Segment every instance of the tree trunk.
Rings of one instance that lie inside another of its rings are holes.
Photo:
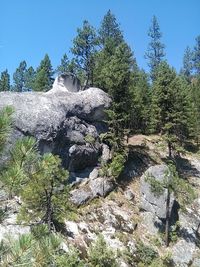
[[[50,195],[47,191],[46,194],[46,212],[45,219],[45,223],[47,223],[49,231],[51,231],[52,227],[52,208],[51,197],[51,193]]]
[[[165,233],[165,242],[167,248],[169,245],[169,236],[170,220],[170,194],[169,189],[167,189],[167,193],[166,208],[166,218]]]
[[[168,141],[168,155],[171,160],[172,157],[172,146],[170,141]]]

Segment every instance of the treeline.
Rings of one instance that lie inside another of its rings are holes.
[[[165,56],[165,46],[162,42],[162,35],[156,16],[153,17],[148,33],[149,39],[148,49],[145,55],[149,68],[149,74],[139,68],[133,52],[125,41],[123,34],[115,17],[109,10],[104,17],[98,30],[91,26],[88,21],[84,21],[82,27],[77,29],[77,34],[73,41],[73,45],[71,49],[72,59],[68,58],[67,54],[63,55],[60,64],[54,71],[49,57],[47,53],[36,70],[32,67],[28,67],[25,61],[21,62],[13,75],[13,84],[10,86],[10,77],[7,70],[1,73],[0,86],[0,91],[47,91],[52,87],[53,78],[55,73],[59,74],[69,72],[77,76],[81,81],[83,88],[91,86],[99,87],[110,94],[113,100],[113,105],[109,113],[110,121],[110,127],[115,136],[123,135],[124,131],[134,133],[160,133],[164,135],[168,143],[169,151],[170,155],[173,149],[182,145],[185,140],[192,139],[198,143],[199,135],[200,103],[200,35],[196,38],[193,50],[187,47],[183,58],[183,66],[178,74],[167,62]]]

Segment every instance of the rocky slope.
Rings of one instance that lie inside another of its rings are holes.
[[[107,243],[117,254],[119,266],[171,266],[188,267],[186,266],[198,267],[200,260],[199,238],[200,206],[200,156],[197,154],[187,154],[182,158],[183,162],[180,166],[180,169],[194,187],[196,196],[192,203],[185,206],[184,210],[178,208],[176,200],[172,197],[171,204],[171,218],[175,221],[171,229],[172,231],[170,246],[166,249],[163,234],[165,215],[166,195],[164,194],[156,198],[150,190],[149,185],[144,178],[146,174],[152,174],[158,179],[163,179],[166,166],[163,161],[163,157],[165,152],[165,144],[155,136],[135,136],[129,139],[130,153],[126,168],[121,180],[115,185],[115,189],[111,188],[112,192],[104,198],[102,191],[103,185],[98,183],[98,178],[94,174],[87,178],[72,191],[72,197],[78,206],[76,217],[72,220],[66,220],[65,227],[67,235],[65,238],[65,246],[68,247],[71,243],[78,248],[84,257],[91,242],[95,240],[100,232],[103,235]],[[20,201],[16,198],[9,203],[9,215],[3,222],[0,227],[1,239],[8,233],[16,236],[25,233],[29,231],[29,227],[23,227],[16,224],[16,218]],[[157,258],[153,265],[142,262],[134,262],[137,258],[138,248],[142,244],[144,251],[142,255],[143,261],[148,255],[149,248],[157,253]],[[93,184],[93,190],[98,191],[98,194],[92,196],[91,181]],[[105,185],[109,186],[109,181],[104,178]],[[142,142],[137,142],[137,138],[142,138]],[[77,203],[80,199],[85,201]],[[129,256],[127,259],[127,250]],[[129,177],[127,173],[131,174]]]
[[[157,136],[147,136],[139,135],[130,137],[128,141],[129,153],[125,167],[118,182],[100,176],[98,163],[99,157],[106,162],[110,157],[110,152],[107,146],[99,142],[99,134],[104,128],[102,121],[105,117],[104,109],[110,106],[109,96],[99,89],[91,88],[85,91],[78,91],[77,86],[73,87],[74,81],[70,78],[70,87],[71,92],[67,91],[66,86],[68,82],[66,77],[57,79],[53,89],[47,93],[33,93],[17,94],[1,93],[0,108],[9,104],[15,106],[15,131],[10,141],[10,145],[18,138],[25,135],[31,135],[36,137],[40,145],[41,153],[48,151],[59,154],[63,160],[63,164],[69,168],[72,181],[81,182],[75,184],[71,192],[71,199],[77,207],[77,213],[74,219],[65,221],[65,245],[66,251],[71,243],[76,246],[85,257],[89,244],[96,239],[99,233],[103,235],[107,243],[116,253],[118,262],[120,267],[139,266],[172,266],[185,267],[189,266],[200,267],[200,251],[199,247],[200,227],[200,155],[188,152],[177,162],[181,175],[190,182],[196,194],[194,200],[182,209],[176,199],[172,196],[170,205],[172,226],[170,247],[165,248],[163,233],[165,221],[166,191],[160,196],[156,196],[151,192],[149,184],[145,179],[146,175],[152,175],[161,182],[164,178],[166,169],[166,144]],[[16,224],[16,219],[21,200],[15,198],[7,202],[7,197],[4,191],[0,189],[0,199],[3,204],[5,200],[8,208],[8,215],[0,225],[0,241],[9,233],[16,236],[30,231],[29,227]],[[156,259],[151,259],[152,255],[156,255]]]
[[[166,192],[157,197],[151,192],[149,184],[145,179],[146,174],[152,175],[158,180],[164,179],[166,168],[165,162],[166,152],[166,146],[158,136],[134,136],[129,139],[129,146],[130,152],[125,171],[121,179],[114,189],[105,199],[101,197],[86,205],[80,206],[78,211],[79,217],[76,221],[66,221],[67,230],[73,234],[69,241],[78,246],[80,250],[86,250],[91,241],[95,239],[98,233],[102,233],[108,245],[116,251],[120,252],[118,258],[120,266],[174,266],[185,267],[187,266],[198,267],[200,262],[200,248],[199,250],[200,224],[200,158],[199,154],[186,153],[179,164],[179,170],[183,176],[189,180],[195,192],[195,197],[191,203],[181,208],[173,195],[171,198],[170,206],[171,212],[171,239],[170,246],[166,249],[164,239],[165,214],[166,200]],[[158,260],[153,263],[153,265],[142,263],[134,263],[137,253],[138,245],[142,242],[146,257],[148,257],[148,249],[149,247],[158,253]],[[132,254],[132,263],[124,256],[127,249]],[[78,187],[77,191],[82,190]]]

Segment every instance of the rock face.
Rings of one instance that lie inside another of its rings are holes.
[[[16,198],[12,198],[14,199],[8,201],[7,199],[4,201],[1,200],[1,209],[6,211],[5,213],[5,217],[2,222],[1,220],[0,227],[0,242],[5,238],[7,237],[18,238],[20,235],[25,234],[30,232],[30,226],[21,225],[16,222],[17,220],[17,215],[20,205],[19,207],[18,199]]]
[[[102,177],[97,177],[99,178],[91,179],[90,179],[86,185],[80,186],[80,187],[76,189],[71,191],[71,199],[70,197],[71,202],[78,206],[82,205],[91,200],[99,196],[104,197],[114,189],[115,185],[113,180],[111,179],[106,178]]]
[[[162,164],[163,165],[158,165],[152,166],[146,170],[146,171],[141,178],[141,189],[140,187],[141,193],[141,208],[146,211],[152,212],[153,213],[161,219],[165,219],[166,217],[166,209],[167,189],[166,191],[165,189],[163,194],[159,196],[155,196],[155,195],[151,190],[151,188],[149,182],[145,180],[147,176],[153,177],[158,181],[162,182],[165,177],[165,171],[166,173],[168,167],[166,165]],[[172,196],[171,196],[170,207],[171,211],[174,203],[174,197]]]
[[[100,89],[96,88],[90,88],[84,91],[80,91],[80,85],[78,80],[71,76],[67,75],[62,75],[57,77],[51,90],[46,93],[30,92],[21,93],[5,92],[0,92],[0,109],[9,105],[14,107],[14,130],[10,140],[11,145],[20,137],[27,136],[33,136],[37,139],[41,153],[52,152],[60,155],[66,167],[70,167],[73,171],[83,169],[97,163],[98,157],[101,152],[101,145],[99,144],[98,137],[99,125],[104,125],[105,114],[104,110],[110,106],[111,100],[107,94]],[[98,124],[98,131],[95,125]]]
[[[77,92],[81,90],[81,87],[80,82],[74,75],[69,73],[64,73],[66,74],[62,74],[55,79],[52,90],[51,89],[50,93],[57,91],[56,92],[59,90],[61,91],[65,91],[67,90],[71,92]]]
[[[181,239],[173,246],[172,251],[172,259],[174,263],[175,266],[180,267],[184,267],[191,266],[191,265],[193,261],[193,256],[195,252],[195,244],[187,241],[183,239]]]

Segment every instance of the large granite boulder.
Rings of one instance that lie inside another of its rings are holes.
[[[100,125],[104,125],[104,121],[106,116],[104,110],[110,107],[111,100],[105,92],[97,88],[90,88],[84,91],[80,91],[80,85],[78,80],[74,77],[66,74],[58,77],[55,81],[52,89],[46,93],[42,92],[25,92],[21,93],[11,92],[0,92],[0,110],[6,106],[13,106],[15,112],[13,116],[14,120],[14,128],[8,144],[7,149],[19,138],[26,136],[32,136],[37,139],[41,153],[50,152],[55,153],[61,156],[64,165],[67,167],[71,166],[73,171],[86,168],[97,163],[101,150],[101,146],[98,139]],[[4,161],[8,158],[5,152]],[[97,130],[95,125],[99,125]],[[92,144],[88,141],[92,140]]]
[[[141,207],[143,210],[151,212],[161,219],[165,219],[166,217],[166,205],[167,195],[167,191],[168,190],[164,189],[164,193],[158,196],[153,193],[151,189],[151,187],[148,181],[147,182],[147,177],[154,177],[157,181],[162,182],[165,178],[167,169],[169,168],[165,165],[164,164],[160,165],[157,165],[149,167],[142,176],[141,179],[141,185],[140,189],[141,193]],[[170,203],[170,209],[171,211],[174,204],[174,199],[173,194],[171,194]]]

